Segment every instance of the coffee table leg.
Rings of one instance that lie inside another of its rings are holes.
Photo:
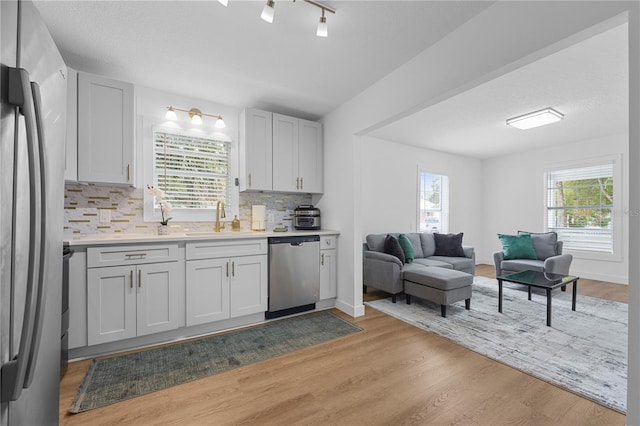
[[[499,313],[502,313],[502,308],[503,290],[503,284],[502,280],[499,279],[498,281],[499,287],[499,302],[498,307]]]
[[[552,299],[551,293],[551,289],[547,289],[546,291],[547,295],[547,326],[551,326],[551,321],[552,307],[551,303]]]
[[[528,300],[531,301],[532,294],[531,296],[531,294],[532,292],[530,284],[528,287]]]
[[[575,311],[576,309],[576,304],[577,288],[578,280],[577,280],[573,282],[572,299],[572,310]]]

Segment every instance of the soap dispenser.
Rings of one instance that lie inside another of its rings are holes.
[[[240,222],[237,216],[236,214],[232,222],[232,230],[235,231],[240,231]]]

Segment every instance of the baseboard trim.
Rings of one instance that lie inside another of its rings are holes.
[[[365,315],[364,305],[355,306],[344,302],[336,298],[335,307],[341,311],[355,318]]]

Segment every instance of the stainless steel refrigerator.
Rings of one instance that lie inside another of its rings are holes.
[[[0,425],[41,425],[58,423],[62,269],[62,229],[66,119],[66,66],[35,6],[29,1],[2,0],[0,4],[1,86],[0,125],[0,327],[1,384]]]

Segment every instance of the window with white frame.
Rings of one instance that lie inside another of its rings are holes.
[[[447,176],[420,171],[419,176],[418,218],[418,232],[429,232],[448,233],[449,225],[449,180]]]
[[[227,208],[231,208],[231,143],[200,135],[196,136],[155,130],[153,134],[153,185],[166,193],[166,199],[172,206],[171,216],[178,221],[214,221],[210,211],[215,208],[218,201],[224,201]],[[154,217],[159,214],[159,205],[153,205]],[[146,207],[153,203],[145,203]]]
[[[615,213],[620,211],[620,162],[613,159],[586,165],[548,170],[545,175],[546,187],[546,225],[548,230],[557,232],[559,240],[563,241],[563,249],[605,254],[612,254],[619,251],[621,219]]]

